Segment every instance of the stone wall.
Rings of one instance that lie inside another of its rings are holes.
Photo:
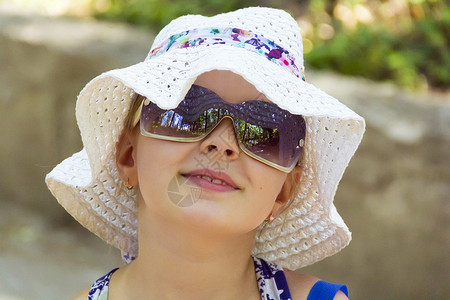
[[[45,174],[63,159],[82,148],[74,112],[76,97],[87,82],[104,71],[137,63],[145,57],[153,39],[153,34],[125,26],[104,23],[82,22],[69,19],[53,19],[36,16],[31,16],[0,14],[0,115],[0,139],[1,143],[0,198],[23,203],[52,216],[55,211],[55,204],[43,181]]]
[[[373,83],[366,80],[307,70],[307,79],[342,101],[366,118],[367,130],[360,148],[351,162],[340,185],[334,202],[353,234],[353,240],[349,246],[338,254],[312,266],[305,268],[304,272],[314,274],[330,281],[348,283],[353,299],[444,299],[450,292],[448,283],[450,264],[448,257],[450,250],[450,170],[450,111],[448,94],[410,94],[388,84]],[[31,209],[55,225],[71,223],[70,218],[56,203],[44,184],[44,177],[56,164],[82,147],[74,115],[74,107],[77,94],[89,80],[104,71],[138,62],[144,58],[151,44],[152,33],[121,25],[65,19],[52,19],[34,16],[0,14],[0,200],[3,207],[12,203]]]
[[[450,263],[447,257],[450,249],[450,133],[450,110],[448,94],[411,94],[388,84],[373,83],[363,79],[341,77],[336,75],[320,73],[311,78],[312,82],[344,102],[366,118],[367,129],[361,145],[345,173],[335,198],[336,205],[353,234],[353,242],[337,255],[307,269],[324,277],[332,273],[335,278],[342,278],[354,291],[355,299],[444,299],[450,292],[448,283]]]

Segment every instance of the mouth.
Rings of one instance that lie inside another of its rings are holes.
[[[200,170],[196,170],[188,173],[180,174],[184,177],[187,178],[195,184],[203,188],[215,191],[232,191],[240,189],[228,175],[222,172],[217,172],[213,170],[207,169]]]

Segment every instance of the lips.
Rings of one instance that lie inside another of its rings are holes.
[[[200,169],[198,170],[192,171],[188,173],[182,174],[183,176],[191,178],[197,180],[209,181],[212,184],[235,189],[239,189],[239,188],[233,180],[226,174],[222,172],[218,172],[210,169]]]

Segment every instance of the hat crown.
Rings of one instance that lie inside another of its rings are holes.
[[[226,28],[226,27],[237,28],[250,31],[256,34],[264,37],[278,45],[289,52],[295,59],[296,64],[298,68],[304,67],[303,56],[303,48],[301,32],[295,19],[289,14],[283,10],[263,7],[251,7],[210,17],[206,17],[201,15],[188,15],[177,18],[164,27],[156,37],[152,46],[151,50],[158,46],[170,37],[181,32],[198,28],[207,28],[211,27]]]

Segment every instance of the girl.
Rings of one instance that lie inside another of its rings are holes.
[[[255,7],[210,17],[191,15],[175,19],[159,33],[145,61],[127,68],[109,71],[92,80],[79,95],[76,112],[84,149],[65,160],[47,175],[46,182],[59,203],[84,226],[109,243],[121,250],[126,265],[103,276],[74,299],[348,299],[346,286],[327,283],[316,278],[291,271],[318,261],[339,251],[350,242],[350,233],[332,203],[338,183],[363,134],[364,120],[335,99],[306,82],[303,75],[302,41],[300,31],[294,19],[282,10]]]

